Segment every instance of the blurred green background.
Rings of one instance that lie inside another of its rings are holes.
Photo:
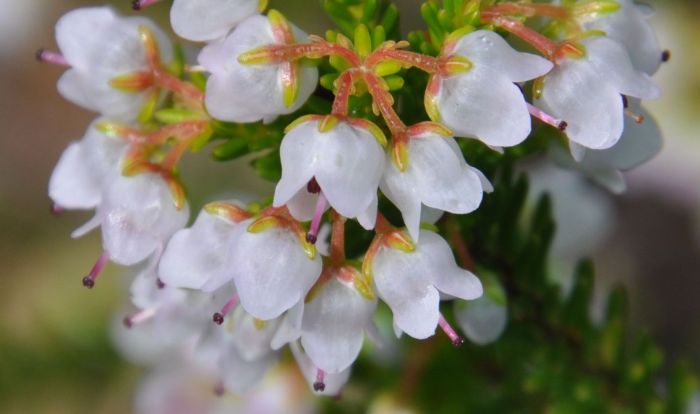
[[[67,142],[80,138],[93,115],[61,99],[54,86],[63,69],[36,63],[33,52],[39,47],[55,48],[53,26],[58,17],[76,6],[106,2],[59,0],[0,0],[0,262],[3,270],[0,276],[0,413],[123,413],[131,411],[131,395],[142,372],[121,360],[110,344],[107,329],[124,297],[123,271],[112,265],[92,292],[81,287],[80,280],[100,253],[99,234],[71,241],[68,233],[88,218],[87,213],[67,213],[58,218],[50,215],[46,184],[55,163]],[[700,49],[700,4],[697,0],[652,2],[658,11],[652,22],[664,47],[672,50],[672,60],[662,67],[656,78],[665,91],[662,99],[645,104],[661,124],[666,143],[663,153],[646,165],[628,174],[629,192],[614,199],[616,224],[605,244],[596,252],[598,298],[603,301],[605,287],[621,279],[631,290],[631,317],[638,326],[649,330],[666,351],[668,363],[685,356],[700,371],[700,163]],[[270,193],[271,185],[256,178],[243,161],[225,164],[209,162],[205,151],[188,159],[182,170],[192,196],[201,199],[233,186],[244,191]],[[330,26],[313,0],[273,0],[270,5],[283,11],[305,31],[320,33]],[[419,27],[417,0],[400,0],[403,30]],[[167,26],[165,4],[145,11]],[[128,13],[131,1],[125,0],[108,2]]]

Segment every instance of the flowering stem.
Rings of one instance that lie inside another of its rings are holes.
[[[336,81],[337,89],[335,93],[335,97],[331,113],[335,115],[347,115],[348,112],[349,100],[352,93],[356,71],[351,69],[342,73]]]
[[[552,4],[533,4],[511,3],[502,3],[487,8],[481,12],[505,15],[520,15],[526,17],[533,17],[537,16],[550,17],[556,19],[567,19],[569,14],[566,8]]]
[[[330,255],[332,263],[339,266],[345,262],[345,226],[346,218],[334,211],[334,209],[331,213],[332,227],[332,233],[330,247]]]
[[[399,62],[406,66],[414,67],[431,74],[436,73],[439,69],[439,59],[434,57],[413,52],[391,48],[386,48],[378,50],[368,57],[366,62],[366,66],[371,68],[385,60],[394,60]]]
[[[407,128],[393,108],[394,99],[388,90],[384,81],[377,75],[371,72],[365,71],[363,77],[373,101],[386,123],[393,136],[398,137],[403,135]]]
[[[202,110],[204,109],[204,93],[192,84],[182,80],[174,76],[162,68],[157,67],[153,69],[153,77],[155,85],[170,91],[176,94],[183,99],[183,102],[188,108]]]
[[[560,46],[555,42],[534,30],[527,27],[522,23],[518,21],[504,16],[499,13],[484,11],[481,15],[482,22],[486,24],[493,24],[515,35],[528,43],[550,60],[554,60]]]
[[[262,47],[245,52],[238,57],[239,62],[246,64],[273,64],[293,61],[304,58],[309,58],[316,59],[327,56],[337,56],[343,58],[353,67],[360,67],[362,62],[359,57],[351,50],[345,47],[322,40],[318,40],[312,43],[300,43],[284,45],[274,45]]]

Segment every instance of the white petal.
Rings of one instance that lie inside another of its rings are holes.
[[[372,262],[372,270],[378,293],[391,309],[394,316],[394,323],[400,330],[417,339],[423,339],[433,335],[437,326],[439,315],[439,293],[432,285],[430,270],[426,267],[421,255],[414,253],[405,253],[385,247],[377,253]]]
[[[233,249],[231,265],[235,284],[243,307],[254,317],[264,320],[276,318],[296,304],[304,297],[321,273],[321,262],[319,254],[311,261],[304,251],[296,234],[284,228],[271,228],[258,233],[250,233],[241,225],[242,233]]]
[[[551,62],[539,56],[527,53],[522,53],[515,50],[500,36],[493,31],[485,30],[480,30],[471,33],[461,38],[452,53],[461,55],[470,59],[475,66],[486,66],[491,72],[503,74],[512,82],[524,82],[542,76],[551,70],[553,66]]]
[[[301,330],[304,308],[304,301],[300,300],[297,305],[294,306],[283,316],[278,328],[271,341],[271,347],[275,350],[279,349],[288,343],[294,342],[300,337],[302,332]]]
[[[540,99],[535,104],[556,118],[565,120],[568,124],[566,133],[571,140],[588,148],[597,149],[608,148],[616,143],[621,135],[623,127],[623,106],[619,91],[612,85],[604,80],[595,67],[584,59],[569,59],[556,67],[546,78]]]
[[[340,281],[336,277],[332,277],[315,292],[311,300],[306,304],[303,317],[301,342],[306,352],[317,367],[329,373],[338,373],[348,368],[358,356],[363,343],[365,326],[371,323],[377,301],[370,301],[361,296],[352,286]]]
[[[297,126],[287,133],[281,142],[280,155],[282,170],[282,176],[275,189],[274,206],[280,206],[286,204],[295,196],[304,197],[303,203],[299,200],[295,200],[295,209],[305,217],[308,213],[307,208],[302,206],[311,204],[311,200],[297,193],[306,191],[306,185],[313,178],[320,155],[321,146],[317,137],[317,122],[307,122]],[[316,197],[312,197],[314,206]]]
[[[175,0],[170,11],[170,17],[173,30],[181,37],[195,41],[203,41],[215,39],[224,36],[232,28],[246,18],[256,13],[259,0]]]
[[[402,185],[402,181],[399,175],[401,172],[397,170],[390,159],[388,158],[383,178],[380,184],[381,191],[401,212],[404,224],[412,238],[417,238],[419,234],[422,210],[420,198],[412,191],[407,191],[409,189]]]
[[[279,74],[280,65],[245,65],[238,62],[239,55],[252,49],[276,43],[268,20],[265,16],[255,15],[246,19],[230,34],[225,39],[211,43],[203,49],[198,58],[200,63],[212,74],[208,80],[205,97],[205,104],[208,111],[214,118],[236,122],[254,122],[271,117],[296,111],[306,100],[315,89],[318,81],[317,68],[302,64],[299,73],[299,91],[297,99],[291,107],[284,107],[282,86]]]
[[[126,265],[134,264],[146,258],[154,251],[162,246],[171,235],[186,224],[189,214],[189,209],[187,205],[180,210],[176,209],[169,188],[160,177],[152,174],[141,174],[134,177],[117,176],[106,191],[105,200],[101,209],[102,219],[103,246],[110,254],[110,259],[116,263]]]
[[[290,344],[290,348],[297,363],[301,371],[311,388],[313,389],[313,384],[317,381],[316,374],[316,368],[311,360],[300,348],[298,344],[295,342]],[[351,372],[351,368],[347,368],[339,373],[326,373],[324,377],[324,383],[325,387],[323,391],[313,391],[316,393],[324,395],[337,395],[348,380]]]
[[[97,49],[104,48],[106,39],[102,37],[105,29],[111,26],[118,18],[110,7],[91,7],[74,9],[62,16],[56,24],[55,31],[56,41],[63,55],[73,67],[88,69],[94,62],[92,52]]]
[[[79,72],[75,69],[70,68],[59,79],[57,86],[59,94],[69,101],[88,110],[92,110],[98,106],[90,82],[90,78]]]
[[[595,171],[591,174],[591,178],[600,185],[607,189],[609,191],[614,194],[621,194],[625,192],[627,187],[623,174],[619,170],[602,168]]]
[[[458,214],[464,214],[474,211],[480,204],[483,192],[480,179],[470,168],[463,168],[466,164],[462,156],[458,157],[450,148],[450,144],[457,145],[452,138],[433,137],[415,138],[411,140],[410,156],[407,174],[413,174],[416,190],[420,194],[422,203],[430,207]]]
[[[318,195],[309,193],[307,190],[306,186],[302,185],[302,186],[291,199],[286,202],[287,207],[291,215],[297,220],[303,222],[310,221],[313,217],[318,199]],[[285,182],[284,186],[287,186],[292,189],[296,184],[289,184]]]
[[[489,146],[507,147],[517,145],[529,135],[531,126],[529,113],[522,92],[512,81],[502,74],[495,72],[485,65],[478,65],[467,72],[451,76],[442,81],[438,96],[438,105],[442,123],[449,127],[457,136],[478,138]]]
[[[100,184],[91,173],[87,164],[87,156],[85,155],[80,142],[73,142],[66,149],[61,156],[51,176],[49,183],[49,195],[54,202],[63,208],[72,209],[91,209],[96,207],[101,201],[101,189]]]
[[[316,179],[331,206],[344,216],[352,218],[364,214],[375,198],[384,167],[385,157],[384,150],[371,133],[363,129],[352,126],[344,122],[339,122],[333,129],[325,133],[317,132],[318,137],[315,141],[317,158],[314,159]]]
[[[71,238],[79,238],[87,234],[101,225],[101,221],[102,217],[98,211],[92,218],[73,231],[71,234]]]
[[[361,226],[367,230],[372,230],[376,223],[377,214],[378,210],[378,199],[375,193],[375,196],[370,204],[367,208],[362,214],[357,217],[357,219]]]
[[[273,336],[277,330],[279,324],[278,320],[267,321],[262,324],[256,323],[255,319],[249,314],[244,311],[241,307],[237,307],[234,312],[230,320],[224,328],[232,330],[231,335],[232,344],[236,349],[243,360],[248,361],[252,361],[257,360],[266,356],[272,352],[271,343]]]
[[[647,20],[650,12],[653,13],[653,9],[647,5],[637,4],[630,0],[624,0],[619,2],[622,7],[617,12],[609,14],[603,14],[598,18],[587,24],[586,28],[603,30],[608,38],[615,40],[624,46],[629,54],[635,69],[651,75],[656,73],[661,64],[661,57],[662,51],[655,33],[652,27]]]
[[[453,253],[450,247],[446,241],[436,233],[426,230],[422,230],[416,250],[428,271],[435,287],[441,291],[452,296],[468,300],[474,299],[480,297],[483,293],[483,289],[481,283],[477,277],[470,272],[460,268],[456,265]]]
[[[610,149],[598,151],[589,151],[583,162],[585,164],[594,168],[597,166],[609,166],[623,171],[631,169],[649,160],[661,150],[662,144],[661,132],[657,123],[650,113],[642,108],[633,109],[645,118],[643,123],[639,124],[630,118],[626,116],[624,131],[618,143]]]
[[[660,89],[646,73],[640,72],[634,69],[626,50],[618,43],[610,39],[603,37],[593,37],[582,42],[586,49],[587,58],[595,66],[599,73],[605,74],[606,79],[614,84],[618,91],[622,94],[645,99],[654,99],[659,97],[661,93]]]
[[[165,284],[183,288],[200,289],[209,281],[216,280],[220,285],[231,280],[228,259],[230,252],[230,240],[236,224],[202,210],[194,224],[191,228],[178,230],[169,240],[159,264],[159,276]]]
[[[222,377],[225,388],[236,393],[243,393],[248,391],[262,380],[265,374],[276,360],[274,353],[258,360],[250,361],[244,360],[233,347],[228,347],[222,357],[221,368]]]
[[[501,335],[505,329],[508,315],[507,307],[492,300],[487,294],[475,300],[467,302],[459,301],[455,301],[454,313],[458,323],[469,340],[479,345],[485,345],[496,341]]]

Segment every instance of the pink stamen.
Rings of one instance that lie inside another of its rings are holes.
[[[222,397],[225,393],[225,388],[224,384],[222,380],[219,380],[215,386],[214,391],[215,396],[220,397]]]
[[[56,52],[40,49],[36,53],[36,59],[41,62],[49,63],[60,66],[70,67],[70,64],[65,58],[62,54]]]
[[[569,125],[564,121],[557,119],[538,108],[531,104],[527,103],[528,110],[531,115],[536,118],[547,124],[552,126],[564,132]]]
[[[212,318],[214,323],[219,325],[223,324],[225,316],[237,305],[239,301],[239,297],[237,293],[234,293],[228,302],[222,307],[221,311],[214,314]]]
[[[94,265],[91,270],[89,274],[82,279],[83,286],[91,290],[94,287],[95,281],[109,260],[109,253],[106,251],[104,251]]]
[[[317,369],[316,374],[316,380],[313,384],[313,387],[314,391],[319,392],[323,392],[325,389],[325,383],[324,381],[325,377],[325,373],[322,369]]]
[[[51,214],[55,215],[59,215],[65,211],[65,209],[56,203],[52,203],[50,207],[50,210]]]
[[[464,339],[456,333],[456,331],[451,327],[442,314],[440,314],[439,321],[439,325],[444,332],[449,338],[454,346],[457,347],[464,345]]]
[[[126,327],[129,328],[147,321],[157,314],[157,308],[156,307],[145,309],[131,316],[126,317],[123,322]]]
[[[318,193],[318,198],[311,224],[310,229],[306,236],[306,240],[310,243],[315,244],[317,240],[317,237],[320,226],[321,219],[324,213],[327,203],[327,201],[322,191]]]
[[[133,10],[142,10],[142,9],[155,4],[159,2],[161,0],[133,0],[132,2],[132,6]]]
[[[634,120],[637,124],[641,124],[644,123],[645,119],[644,115],[638,114],[632,111],[632,110],[628,108],[624,110],[624,114]]]

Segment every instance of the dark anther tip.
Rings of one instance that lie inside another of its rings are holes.
[[[160,289],[164,289],[166,285],[165,284],[160,278],[157,278],[156,284],[159,290]]]
[[[126,317],[123,319],[123,323],[126,328],[131,328],[133,327],[133,323],[130,317]]]
[[[317,236],[310,233],[307,233],[306,236],[306,241],[312,244],[315,244],[317,240]]]
[[[213,390],[216,397],[222,397],[225,393],[225,389],[223,385],[224,384],[218,384]]]
[[[452,342],[452,344],[456,347],[460,347],[465,344],[465,339],[462,337],[456,337]]]
[[[314,382],[313,387],[314,391],[319,392],[323,392],[325,389],[325,383],[317,381],[318,382]]]
[[[224,321],[224,316],[220,313],[218,312],[214,314],[212,318],[213,322],[217,324],[218,325],[222,325]]]
[[[558,126],[558,129],[563,132],[568,128],[568,123],[565,121],[561,121]]]
[[[132,9],[137,11],[141,10],[141,4],[140,0],[133,0],[132,3]]]
[[[670,61],[671,57],[671,53],[670,50],[666,49],[668,50],[664,50],[661,55],[661,61],[665,63],[666,62]]]
[[[82,280],[82,282],[83,286],[89,289],[91,289],[94,287],[95,283],[93,279],[89,276],[85,276]]]
[[[620,95],[622,96],[623,106],[625,109],[629,107],[629,101],[626,95]]]
[[[43,56],[45,49],[41,48],[38,48],[35,53],[35,57],[37,61],[42,62],[43,60]]]
[[[315,178],[312,178],[307,184],[307,191],[312,194],[316,194],[320,193],[321,189],[319,184],[318,183]]]

